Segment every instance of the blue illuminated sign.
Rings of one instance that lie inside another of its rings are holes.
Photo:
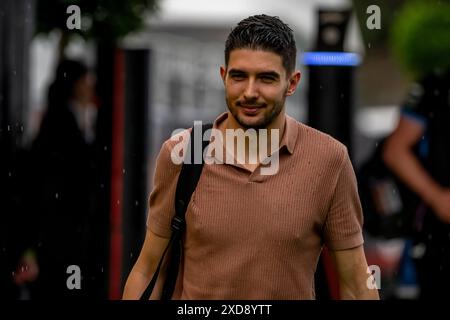
[[[315,66],[358,66],[361,61],[360,55],[356,53],[344,52],[304,52],[302,61],[304,65]]]

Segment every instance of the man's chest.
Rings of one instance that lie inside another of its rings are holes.
[[[277,175],[261,176],[255,171],[251,174],[233,166],[216,165],[211,167],[206,166],[188,209],[186,219],[189,238],[202,243],[206,242],[220,246],[234,241],[238,243],[256,241],[263,241],[282,245],[293,241],[306,245],[314,238],[314,243],[319,236],[328,210],[329,196],[326,192],[322,192],[327,179],[320,173],[303,166],[294,165],[281,167]]]

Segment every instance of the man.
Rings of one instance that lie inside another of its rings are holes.
[[[278,170],[270,174],[261,174],[266,164],[261,156],[256,163],[248,161],[255,150],[249,143],[244,144],[246,161],[227,161],[206,165],[186,211],[186,226],[183,250],[183,262],[173,299],[314,299],[314,274],[322,245],[326,244],[331,250],[339,276],[342,299],[378,299],[378,291],[369,289],[367,267],[362,245],[362,216],[353,169],[344,146],[330,137],[296,121],[285,114],[285,98],[293,94],[300,80],[300,72],[295,70],[296,48],[292,30],[275,16],[259,15],[242,20],[230,33],[225,46],[225,65],[219,70],[224,83],[228,111],[217,118],[213,127],[228,139],[227,131],[266,129],[258,132],[258,140],[263,138],[259,132],[269,132],[268,148],[270,157],[279,159]],[[153,274],[171,235],[170,223],[174,213],[174,196],[181,165],[174,165],[170,158],[177,141],[169,140],[164,143],[158,158],[153,189],[151,194],[146,238],[140,255],[128,278],[123,295],[123,299],[136,299],[141,296]],[[223,145],[226,153],[236,159],[238,150],[230,145],[228,140]],[[154,292],[152,297],[158,298],[159,292]],[[277,148],[273,142],[275,136]]]
[[[387,139],[383,151],[383,158],[385,162],[399,178],[419,196],[427,208],[426,213],[423,217],[419,214],[415,217],[418,236],[415,240],[418,247],[426,248],[424,255],[418,262],[418,278],[421,291],[421,298],[429,299],[450,297],[448,289],[450,285],[450,244],[449,240],[450,230],[450,131],[448,127],[448,121],[450,117],[449,99],[450,95],[450,70],[442,71],[430,73],[412,86],[402,111],[398,126]]]

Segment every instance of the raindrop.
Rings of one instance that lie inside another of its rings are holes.
[[[134,257],[133,256],[133,252],[130,252],[130,258]]]
[[[13,70],[13,75],[15,76],[17,74],[16,70]]]
[[[59,198],[59,194],[57,192],[55,195],[56,200],[57,199]]]
[[[108,150],[107,149],[107,146],[104,146],[104,151]]]
[[[138,206],[139,203],[136,199],[135,204],[135,206]]]
[[[101,273],[103,273],[104,272],[104,268],[102,267],[101,269]]]
[[[7,126],[7,130],[9,133],[10,129],[10,125]]]
[[[126,170],[124,168],[122,171],[124,175]]]
[[[117,204],[119,205],[120,204],[120,200],[117,200]]]
[[[419,244],[415,246],[411,249],[411,256],[414,258],[418,259],[422,258],[425,253],[426,249],[425,245],[421,244]]]
[[[371,43],[368,43],[368,48],[371,48]]]
[[[9,171],[8,176],[11,177],[12,175],[11,171],[10,173]]]
[[[63,77],[66,78],[66,72],[64,72]]]

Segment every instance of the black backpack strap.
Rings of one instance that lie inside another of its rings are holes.
[[[195,190],[201,175],[204,163],[203,156],[203,152],[209,143],[209,135],[206,140],[202,140],[202,154],[200,158],[200,163],[195,163],[194,159],[195,155],[195,142],[194,134],[196,130],[201,130],[202,136],[207,131],[212,128],[212,124],[203,124],[202,126],[194,125],[190,135],[190,141],[186,158],[191,159],[190,163],[183,163],[180,174],[178,179],[175,197],[175,215],[172,220],[172,235],[167,247],[164,251],[157,268],[150,283],[141,297],[141,300],[148,300],[152,292],[159,274],[161,266],[168,249],[172,246],[170,253],[166,275],[166,279],[164,285],[161,300],[168,300],[172,297],[175,287],[182,255],[182,237],[185,227],[185,214],[192,195]]]
[[[194,161],[194,153],[195,147],[194,130],[198,130],[202,130],[202,138],[204,132],[212,128],[212,124],[205,124],[196,128],[196,125],[191,132],[190,143],[190,150],[188,149],[187,157],[190,157],[191,161],[190,164],[184,163],[181,170],[177,185],[175,199],[175,210],[176,214],[172,221],[172,226],[173,230],[183,230],[185,221],[185,213],[192,195],[195,190],[201,175],[204,163],[203,158],[203,152],[209,143],[209,136],[206,142],[202,140],[202,148],[201,162],[196,164]]]

